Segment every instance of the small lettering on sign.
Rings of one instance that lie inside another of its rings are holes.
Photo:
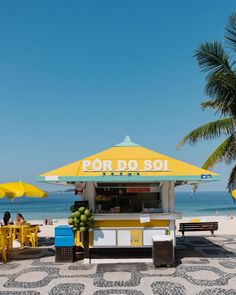
[[[212,178],[212,175],[210,174],[202,174],[201,177],[201,179],[208,179]]]

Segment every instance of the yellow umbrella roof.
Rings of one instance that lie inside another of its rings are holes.
[[[0,188],[0,198],[3,198],[5,195],[5,191],[4,190]]]
[[[140,146],[132,142],[128,136],[121,143],[116,145],[111,148],[54,170],[42,174],[37,177],[38,181],[55,182],[80,182],[84,181],[107,182],[123,182],[146,181],[163,181],[167,180],[180,181],[202,181],[219,180],[219,175],[213,172],[199,168],[189,164],[175,159]]]
[[[0,190],[4,190],[7,192],[8,190],[8,195],[6,192],[6,196],[12,198],[20,197],[24,196],[31,197],[38,197],[42,198],[47,197],[47,193],[45,192],[33,185],[26,183],[19,181],[21,182],[15,182],[0,184]]]
[[[13,197],[13,192],[8,189],[4,187],[1,187],[1,184],[0,187],[0,198],[7,197],[11,197],[9,198]]]

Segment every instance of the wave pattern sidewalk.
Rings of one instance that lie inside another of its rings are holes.
[[[11,254],[10,261],[6,264],[0,264],[0,295],[41,295],[45,294],[56,295],[72,295],[76,294],[107,295],[113,294],[140,295],[146,294],[177,295],[189,295],[193,294],[200,295],[236,295],[236,236],[220,236],[213,238],[195,237],[177,238],[177,263],[175,268],[162,268],[154,269],[151,263],[124,263],[110,264],[86,265],[81,261],[60,264],[54,262],[54,250],[50,240],[42,242],[40,247],[36,249],[26,248],[22,250],[16,250]]]

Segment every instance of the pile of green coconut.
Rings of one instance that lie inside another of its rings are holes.
[[[94,219],[94,217],[91,210],[88,208],[84,207],[80,207],[76,210],[75,206],[71,205],[73,206],[70,207],[71,213],[68,219],[68,224],[72,226],[73,226],[73,231],[76,232],[77,230],[83,232],[87,231],[92,224]]]

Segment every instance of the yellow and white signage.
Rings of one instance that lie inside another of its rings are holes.
[[[168,160],[164,159],[165,160],[155,159],[151,160],[147,159],[141,160],[138,161],[133,159],[127,160],[102,160],[98,158],[92,160],[87,159],[82,161],[83,172],[98,171],[138,171],[136,172],[141,171],[139,172],[146,171],[168,171]]]

